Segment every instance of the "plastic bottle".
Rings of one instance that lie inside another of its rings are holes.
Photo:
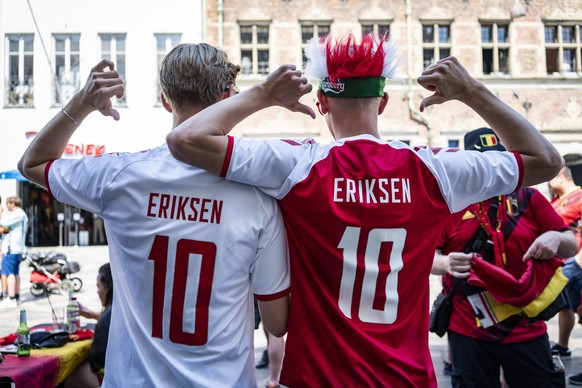
[[[67,320],[68,330],[69,334],[73,334],[80,329],[80,321],[79,306],[75,296],[74,298],[69,292],[69,302],[66,309],[67,311]]]
[[[26,310],[22,309],[20,312],[20,322],[19,326],[17,330],[17,357],[26,357],[30,356],[30,332],[27,323]]]

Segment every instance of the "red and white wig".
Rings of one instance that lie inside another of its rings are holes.
[[[377,97],[382,96],[386,78],[391,79],[394,75],[398,66],[399,51],[395,41],[388,36],[377,36],[370,34],[364,35],[359,44],[352,33],[341,38],[334,38],[329,35],[312,39],[305,51],[308,61],[305,71],[305,75],[312,78],[316,78],[321,80],[319,87],[327,96],[348,98]]]

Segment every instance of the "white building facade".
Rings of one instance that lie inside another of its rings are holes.
[[[72,138],[64,156],[73,157],[120,151],[137,151],[154,147],[163,143],[172,123],[170,114],[160,104],[158,82],[158,67],[164,55],[177,43],[195,43],[204,41],[204,2],[200,0],[136,0],[114,1],[106,0],[97,2],[66,0],[45,1],[39,0],[0,0],[0,50],[3,54],[0,71],[3,76],[2,92],[0,96],[0,172],[13,170],[30,140],[84,84],[91,68],[103,58],[112,58],[125,81],[127,95],[114,103],[122,116],[119,122],[95,112],[85,120]],[[67,231],[76,229],[89,231],[92,227],[91,215],[56,203],[32,184],[11,179],[0,179],[0,196],[20,195],[23,199],[24,207],[32,219],[29,245],[53,245],[57,241],[53,229],[48,238],[41,233],[48,222],[56,226],[60,212],[64,229],[61,242],[67,244],[77,243],[78,234],[70,239]]]

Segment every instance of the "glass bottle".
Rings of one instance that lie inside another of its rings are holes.
[[[17,357],[26,357],[30,356],[30,332],[27,323],[26,312],[25,308],[20,311],[20,322],[19,326],[17,330]]]

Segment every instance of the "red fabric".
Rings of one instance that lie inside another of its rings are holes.
[[[16,387],[52,387],[56,385],[60,362],[59,357],[55,356],[45,357],[18,357],[14,355],[5,355],[5,359],[0,365],[0,376],[9,377],[15,382]]]
[[[579,246],[579,249],[582,249],[582,225],[581,221],[582,215],[582,188],[579,188],[565,196],[553,200],[552,205],[557,212],[568,226],[575,234],[577,238]]]
[[[80,329],[71,334],[70,333],[69,340],[72,341],[76,341],[81,340],[92,339],[94,335],[92,330],[87,329]]]
[[[486,261],[479,256],[477,256],[473,259],[472,270],[468,280],[469,284],[487,289],[498,302],[511,304],[512,306],[522,307],[526,306],[538,297],[548,284],[555,273],[557,268],[564,264],[561,260],[556,258],[549,260],[529,260],[526,262],[527,268],[520,278],[516,278],[502,268],[500,268]]]
[[[47,282],[51,283],[55,283],[56,281],[50,278],[46,275],[42,273],[34,271],[32,271],[30,277],[30,282],[33,283],[43,283]],[[52,274],[58,279],[60,279],[60,275],[57,273],[58,274]]]
[[[10,334],[1,338],[0,339],[0,346],[4,346],[9,345],[14,343],[17,337],[17,334],[15,333],[11,333],[13,334]]]
[[[507,262],[504,272],[515,279],[520,279],[528,270],[529,263],[522,260],[523,255],[538,236],[547,231],[551,230],[562,231],[565,227],[564,223],[544,196],[533,188],[524,188],[509,196],[510,200],[517,198],[520,204],[529,195],[529,204],[521,214],[508,215],[505,221],[515,223],[515,228],[505,243]],[[502,341],[502,343],[516,343],[532,340],[546,333],[547,329],[545,322],[541,321],[530,323],[527,318],[523,318],[515,327],[507,328],[502,322],[492,328],[486,329],[481,328],[476,325],[472,307],[463,293],[459,292],[454,296],[454,306],[451,316],[449,327],[451,331],[473,338],[491,341]],[[437,247],[444,255],[453,252],[462,252],[479,227],[479,220],[470,212],[470,207],[451,216],[438,240]],[[450,290],[452,279],[448,274],[442,278],[445,289]],[[484,212],[488,212],[491,200],[483,202]],[[489,291],[502,293],[508,290],[495,290],[489,289]],[[506,331],[510,331],[509,335],[505,335]],[[476,266],[481,268],[480,262]]]

